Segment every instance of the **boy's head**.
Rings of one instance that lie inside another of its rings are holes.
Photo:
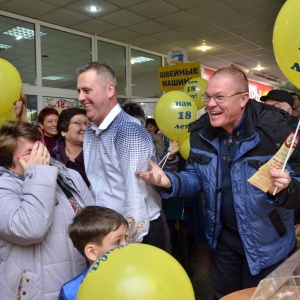
[[[90,263],[94,262],[95,260],[106,252],[115,247],[126,244],[126,232],[128,224],[125,218],[117,212],[108,208],[97,206],[88,206],[79,211],[79,212],[74,218],[72,223],[69,227],[69,235],[75,248],[84,256],[88,259]]]

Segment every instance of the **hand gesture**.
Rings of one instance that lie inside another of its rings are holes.
[[[153,162],[150,159],[149,164],[150,168],[151,166],[151,171],[148,172],[136,171],[135,174],[144,181],[152,184],[166,188],[170,188],[171,186],[171,182],[169,178],[165,175],[164,171]]]

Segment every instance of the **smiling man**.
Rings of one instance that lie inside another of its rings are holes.
[[[155,154],[154,146],[151,137],[144,127],[140,125],[140,121],[130,116],[124,112],[118,103],[116,89],[117,81],[113,71],[109,66],[97,62],[93,62],[80,67],[77,71],[78,75],[77,88],[79,94],[78,99],[86,111],[87,116],[93,124],[86,131],[83,146],[85,170],[94,196],[98,205],[114,209],[125,217],[129,224],[129,234],[130,242],[141,242],[165,249],[165,241],[164,222],[160,214],[161,208],[161,198],[154,187],[144,182],[135,176],[135,170],[148,170],[148,162]]]
[[[163,198],[194,196],[204,191],[206,203],[206,238],[210,249],[211,269],[215,299],[219,299],[225,295],[241,289],[257,286],[259,282],[279,265],[293,250],[295,243],[293,217],[293,208],[299,207],[299,192],[300,168],[299,143],[289,160],[285,170],[271,169],[270,175],[274,185],[266,194],[246,181],[276,153],[291,131],[288,113],[271,106],[249,99],[248,82],[244,73],[236,68],[228,67],[216,71],[209,80],[205,95],[206,113],[190,125],[190,153],[186,169],[178,173],[165,173],[151,162],[152,172],[136,172],[138,177],[164,188],[159,190]]]

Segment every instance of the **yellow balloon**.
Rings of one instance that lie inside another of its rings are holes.
[[[179,141],[184,135],[188,133],[188,124],[196,120],[197,118],[197,107],[194,101],[190,96],[183,92],[179,91],[172,91],[162,95],[156,104],[154,115],[155,119],[160,131],[169,139],[175,141]]]
[[[300,88],[300,33],[299,35],[300,21],[299,15],[300,7],[300,0],[290,0],[285,2],[280,11],[276,19],[273,31],[273,47],[276,60],[281,70],[288,80],[292,82],[296,87]]]
[[[13,102],[19,99],[21,93],[22,83],[19,72],[17,70],[11,63],[5,60],[0,58],[0,111],[0,115],[7,113],[7,111],[13,107]]]
[[[184,92],[186,92],[195,102],[198,109],[200,109],[204,107],[204,100],[203,96],[207,87],[208,82],[204,79],[199,77],[200,78],[193,78],[188,81],[185,85],[184,88]]]
[[[179,152],[182,157],[186,160],[188,159],[190,151],[190,133],[188,133],[178,142],[179,148]]]
[[[9,110],[3,113],[0,113],[0,126],[4,124],[5,122],[10,121],[15,121],[16,119],[14,112],[11,107]],[[1,110],[2,112],[2,109]]]
[[[115,300],[170,300],[195,300],[193,288],[188,276],[180,264],[168,253],[156,247],[144,244],[129,244],[129,245],[117,247],[103,255],[91,266],[78,291],[77,300],[96,300],[100,299]]]

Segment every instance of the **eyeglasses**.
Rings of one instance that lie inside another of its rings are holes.
[[[76,120],[78,121],[70,122],[68,123],[70,124],[74,124],[78,126],[78,127],[82,127],[84,124],[86,127],[90,126],[91,123],[88,121]]]
[[[236,93],[235,93],[231,95],[222,95],[212,96],[205,94],[204,96],[204,100],[207,104],[212,98],[216,103],[221,103],[225,101],[226,99],[234,96],[237,95],[242,94],[247,92],[238,92]]]

